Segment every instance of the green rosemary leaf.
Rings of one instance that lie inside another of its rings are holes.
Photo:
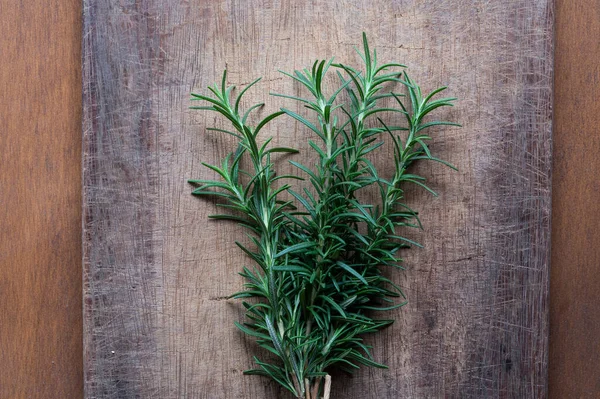
[[[323,134],[319,131],[315,125],[310,122],[300,115],[292,111],[282,108],[281,110],[285,113],[303,124],[309,128],[318,135],[321,139],[326,140]]]
[[[265,105],[263,104],[265,103],[259,103],[252,106],[246,111],[241,119],[241,123],[244,124],[246,123],[247,119],[252,111]],[[235,123],[234,124],[235,126]]]
[[[284,147],[275,147],[268,150],[267,153],[290,153],[295,154],[300,152],[296,149]]]
[[[396,309],[400,307],[404,306],[409,302],[404,302],[391,306],[385,307],[367,306],[365,305],[359,307],[362,309],[372,310],[381,311],[386,311]]]
[[[385,365],[364,357],[357,352],[354,351],[347,357],[355,361],[364,365],[382,369],[388,369],[388,366]]]
[[[342,317],[345,318],[347,317],[342,307],[336,303],[333,299],[328,296],[325,296],[321,295],[320,298],[325,301],[329,303],[337,312],[339,312]]]
[[[368,285],[368,283],[363,276],[350,266],[340,261],[337,261],[336,264],[360,280],[363,284]]]
[[[261,366],[269,377],[272,378],[285,388],[287,389],[295,395],[297,395],[296,389],[292,385],[285,377],[285,373],[281,369],[268,364],[264,363],[260,361],[255,357],[255,362]]]
[[[263,339],[265,339],[269,340],[270,338],[268,335],[258,332],[255,330],[249,328],[239,323],[234,321],[235,326],[243,332],[248,335]]]
[[[306,242],[304,243],[300,243],[290,246],[287,247],[283,250],[275,255],[275,258],[278,258],[289,253],[291,253],[299,251],[305,249],[313,247],[315,245],[311,242]]]
[[[310,104],[310,101],[296,96],[287,95],[276,93],[272,93],[271,91],[270,95],[278,97],[286,98],[301,102],[305,103]]]
[[[257,375],[261,376],[270,377],[270,374],[263,369],[251,369],[243,371],[243,374],[248,375]],[[292,389],[292,393],[294,393],[295,395],[295,393]]]
[[[239,94],[236,100],[234,108],[234,114],[238,114],[239,109],[239,105],[244,94],[255,84],[259,82],[259,81],[263,78],[259,77],[247,85]]]
[[[289,265],[285,265],[283,266],[274,266],[273,265],[272,270],[276,271],[291,272],[304,273],[310,275],[311,271],[305,267]]]
[[[281,111],[280,111],[273,113],[264,118],[257,126],[254,131],[254,136],[258,135],[259,131],[268,123],[275,118],[283,114],[285,112]]]
[[[394,239],[403,241],[407,242],[412,245],[416,246],[420,248],[424,248],[422,247],[424,246],[414,241],[404,237],[396,235],[388,235],[387,237],[390,239]]]
[[[290,189],[290,190],[287,191],[298,200],[304,207],[309,213],[311,216],[316,217],[315,211],[314,207],[309,204],[301,195]]]
[[[437,94],[447,89],[447,87],[446,86],[442,86],[432,91],[423,101],[423,103],[427,103]]]
[[[438,195],[436,192],[423,183],[417,180],[413,179],[406,179],[403,181],[410,182],[411,182],[423,188],[429,192],[434,196],[437,197]]]
[[[437,126],[452,126],[461,127],[461,125],[457,123],[444,121],[434,121],[423,124],[421,124],[416,131],[417,132],[418,132],[427,128]]]

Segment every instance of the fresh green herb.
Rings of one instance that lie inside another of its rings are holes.
[[[284,74],[302,85],[310,95],[307,99],[278,93],[273,95],[298,101],[311,111],[312,119],[284,108],[267,116],[255,126],[248,125],[248,114],[264,104],[256,104],[243,113],[239,107],[244,93],[261,79],[255,80],[233,98],[233,86],[227,86],[225,70],[220,86],[208,87],[212,95],[192,94],[193,98],[210,104],[192,109],[217,111],[231,123],[231,130],[211,129],[235,136],[239,146],[218,165],[203,164],[219,175],[219,180],[189,180],[198,186],[192,194],[218,196],[226,201],[217,205],[226,207],[228,212],[210,217],[235,221],[249,230],[251,245],[237,244],[256,265],[243,268],[241,274],[246,280],[245,289],[231,297],[245,299],[247,322],[235,325],[243,332],[256,338],[268,360],[254,359],[258,367],[244,373],[271,377],[298,398],[308,399],[329,398],[331,379],[327,371],[334,367],[351,372],[363,365],[386,368],[374,359],[362,336],[389,326],[394,320],[374,318],[376,312],[397,308],[407,303],[401,289],[382,274],[382,266],[400,267],[399,250],[418,244],[396,232],[401,227],[422,227],[416,212],[403,203],[405,183],[413,183],[436,195],[425,183],[425,178],[409,172],[409,167],[418,160],[432,160],[453,167],[448,163],[433,156],[427,144],[431,138],[425,133],[432,127],[458,124],[442,121],[425,121],[425,117],[437,108],[452,105],[454,98],[433,99],[445,86],[425,96],[399,63],[378,64],[376,51],[371,51],[363,33],[363,52],[358,52],[364,63],[363,71],[328,60],[316,61],[311,68]],[[308,141],[316,159],[314,167],[291,161],[301,176],[277,176],[272,158],[273,153],[297,153],[295,148],[270,147],[271,138],[260,144],[257,136],[273,119],[284,114],[300,122],[314,138]],[[394,152],[394,174],[389,180],[381,176],[369,158],[383,143],[383,137],[388,137]],[[380,196],[379,204],[367,204],[360,201],[356,193],[370,187]],[[340,85],[328,95],[325,86],[326,74],[335,69]],[[401,114],[406,122],[406,126],[390,126],[380,118],[391,113]],[[290,184],[278,182],[300,178],[309,179],[309,187],[294,191]],[[383,90],[394,84],[405,86],[407,94],[406,104],[403,95]],[[242,158],[250,160],[251,170],[241,170]],[[381,107],[381,101],[391,102],[393,106]]]

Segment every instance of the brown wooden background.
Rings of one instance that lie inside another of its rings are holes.
[[[41,7],[33,2],[0,2],[0,201],[1,205],[0,227],[0,398],[76,398],[82,395],[81,295],[80,192],[81,105],[80,64],[81,23],[79,2],[51,0]],[[600,167],[599,101],[600,65],[600,2],[557,0],[556,18],[555,107],[551,305],[550,361],[549,385],[551,398],[596,397],[600,394],[600,368],[597,360],[600,355],[600,307],[596,306],[600,284],[599,217],[600,190],[597,173]]]

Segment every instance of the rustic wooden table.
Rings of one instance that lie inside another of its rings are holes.
[[[34,3],[0,2],[0,149],[0,200],[3,206],[0,225],[0,398],[82,398],[83,385],[82,358],[81,254],[81,2],[50,0],[42,7]],[[600,393],[600,367],[596,364],[600,353],[600,309],[594,304],[600,290],[600,234],[597,227],[600,221],[600,188],[596,172],[600,166],[599,102],[600,26],[600,2],[591,0],[572,1],[556,0],[553,201],[549,379],[550,398],[597,397]]]
[[[506,4],[478,0],[470,2],[408,0],[398,4],[384,0],[364,0],[317,2],[302,0],[275,5],[256,0],[234,3],[228,0],[198,1],[151,1],[114,7],[112,0],[84,0],[83,92],[84,172],[84,369],[86,394],[93,397],[285,398],[287,393],[265,379],[243,377],[242,370],[253,367],[254,343],[230,325],[243,317],[239,301],[223,300],[243,283],[236,273],[249,261],[231,240],[233,236],[246,243],[243,229],[234,223],[207,222],[207,214],[219,213],[213,202],[192,197],[184,179],[212,177],[199,162],[213,163],[233,149],[230,137],[205,131],[206,126],[229,128],[209,113],[189,111],[189,94],[219,80],[226,65],[230,84],[242,87],[262,75],[263,81],[247,93],[242,109],[252,102],[265,102],[263,116],[281,106],[303,113],[298,104],[268,96],[268,92],[304,95],[294,83],[276,71],[304,68],[320,56],[354,64],[358,59],[353,47],[365,30],[381,62],[405,62],[411,75],[427,92],[440,85],[450,86],[445,95],[460,97],[456,107],[437,111],[433,117],[461,122],[462,128],[435,129],[430,147],[435,154],[457,166],[458,172],[430,163],[415,167],[441,195],[436,198],[413,186],[405,187],[410,207],[419,210],[424,232],[398,230],[425,244],[425,249],[402,252],[408,272],[388,274],[407,293],[409,305],[385,315],[398,321],[384,332],[364,338],[373,348],[373,356],[390,366],[389,370],[363,369],[351,378],[338,373],[333,379],[333,396],[346,399],[451,397],[546,396],[549,269],[553,6],[550,0],[514,0]],[[314,162],[306,140],[312,136],[292,118],[276,119],[261,136],[274,135],[274,145],[298,147],[301,152],[292,158],[308,166]],[[387,145],[370,158],[385,178],[393,157]],[[296,172],[283,158],[276,167],[283,175]],[[362,189],[361,194],[377,204],[377,192]]]

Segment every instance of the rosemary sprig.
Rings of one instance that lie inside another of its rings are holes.
[[[248,125],[248,114],[264,104],[253,105],[243,115],[240,110],[242,97],[259,79],[244,88],[236,98],[232,98],[233,87],[226,86],[226,70],[220,86],[209,87],[212,97],[192,93],[193,99],[207,102],[211,105],[191,108],[216,111],[230,121],[233,130],[211,129],[235,136],[239,147],[218,165],[204,165],[219,174],[220,180],[189,180],[200,186],[192,192],[196,195],[214,195],[224,198],[229,212],[210,217],[235,221],[249,229],[252,247],[236,243],[255,263],[255,267],[244,267],[241,275],[246,278],[245,289],[231,297],[252,300],[243,302],[248,320],[242,324],[235,323],[240,330],[255,338],[260,346],[276,357],[266,362],[255,357],[258,367],[244,373],[271,377],[298,398],[316,399],[329,396],[331,380],[327,372],[332,366],[350,372],[362,365],[386,368],[373,359],[362,335],[387,327],[394,321],[373,318],[373,312],[393,309],[405,305],[404,295],[399,287],[383,275],[381,266],[400,267],[399,250],[418,244],[396,233],[399,227],[421,227],[417,213],[402,202],[404,184],[413,183],[436,195],[425,183],[425,178],[408,172],[408,168],[417,160],[431,160],[453,167],[432,155],[426,142],[432,138],[424,133],[433,126],[458,124],[444,121],[424,121],[425,117],[437,108],[452,105],[454,98],[433,99],[445,86],[424,97],[419,86],[404,72],[390,70],[405,67],[399,63],[378,64],[376,51],[371,51],[363,33],[363,71],[328,60],[316,61],[311,68],[284,74],[302,85],[311,94],[308,98],[278,94],[273,95],[298,101],[311,111],[315,121],[285,108],[264,118],[255,127]],[[271,156],[275,152],[296,153],[296,149],[270,146],[270,138],[260,145],[257,136],[275,117],[286,114],[304,125],[317,138],[307,140],[317,160],[314,168],[291,161],[311,184],[298,192],[287,183],[278,186],[280,179],[301,178],[296,176],[276,176]],[[385,135],[390,137],[394,152],[394,173],[390,181],[382,178],[368,157],[382,145]],[[357,199],[356,192],[374,187],[382,197],[380,204],[365,204]],[[388,126],[379,116],[391,113],[403,114],[408,126]],[[326,94],[325,77],[335,67],[340,84],[330,95]],[[382,91],[386,86],[395,83],[404,85],[410,101],[405,105],[400,94]],[[239,168],[242,157],[249,158],[253,170],[245,172]],[[393,99],[394,107],[380,107],[380,101],[386,98]],[[283,192],[289,193],[294,201],[279,199]],[[339,100],[346,93],[346,103]]]

